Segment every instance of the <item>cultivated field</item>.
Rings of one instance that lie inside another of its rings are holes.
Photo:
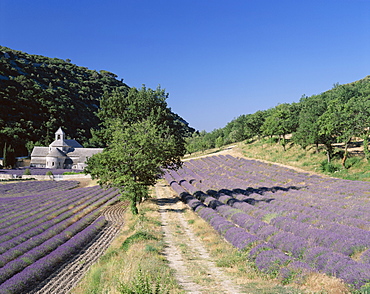
[[[366,286],[370,279],[370,183],[336,179],[303,172],[277,165],[226,155],[215,155],[186,161],[180,170],[167,172],[165,179],[182,200],[198,215],[206,221],[228,242],[242,253],[238,258],[244,258],[245,264],[253,262],[256,268],[266,277],[272,277],[271,286],[267,286],[268,278],[257,287],[250,271],[243,279],[242,264],[238,266],[239,278],[231,277],[220,267],[227,259],[216,261],[213,252],[209,257],[198,237],[190,231],[196,228],[182,218],[184,209],[164,184],[156,185],[157,200],[150,200],[158,206],[152,210],[161,216],[161,221],[151,221],[148,228],[144,228],[144,219],[150,219],[147,211],[136,218],[137,225],[129,225],[118,239],[123,244],[129,239],[133,229],[138,228],[147,235],[159,234],[139,251],[140,244],[136,242],[130,250],[114,249],[97,264],[93,277],[103,273],[94,289],[111,289],[109,293],[119,293],[120,283],[130,284],[130,280],[126,280],[129,271],[121,263],[126,260],[127,267],[140,268],[154,278],[159,274],[164,280],[170,279],[166,264],[151,271],[144,261],[153,255],[156,265],[163,263],[164,258],[168,259],[182,290],[172,282],[161,284],[162,289],[171,289],[170,293],[180,293],[197,291],[201,293],[287,293],[311,293],[309,283],[323,273],[340,279],[354,290]],[[71,291],[86,270],[81,267],[98,259],[98,252],[102,254],[123,225],[123,207],[113,208],[106,218],[102,216],[103,208],[116,201],[120,195],[114,190],[102,190],[99,186],[78,188],[75,181],[33,181],[0,185],[0,293],[66,293]],[[289,288],[279,288],[278,281],[284,285],[288,284],[297,285],[306,290],[289,292]],[[102,269],[103,264],[112,258],[110,265],[119,264],[119,269]],[[103,283],[107,276],[115,272],[126,274],[111,278],[109,286]],[[70,265],[59,272],[54,271],[64,261],[69,261]],[[349,293],[339,284],[339,288],[324,293]],[[113,229],[110,225],[112,212],[118,221]],[[82,255],[78,253],[89,241],[92,245]],[[81,289],[92,286],[88,281],[77,293],[89,293]],[[115,231],[107,237],[103,236],[106,229]],[[138,262],[129,259],[138,252]],[[329,285],[319,285],[318,289],[329,289]],[[165,246],[160,236],[165,231]],[[76,256],[74,262],[69,259]],[[210,228],[203,226],[203,231]]]
[[[75,181],[63,181],[59,182],[47,181],[34,181],[0,185],[0,293],[25,293],[34,288],[52,274],[59,265],[67,260],[93,239],[107,225],[107,220],[101,215],[103,208],[117,201],[119,197],[118,191],[113,189],[104,190],[98,186],[72,189],[79,184]]]
[[[178,172],[170,171],[165,175],[165,179],[184,201],[199,215],[204,219],[229,242],[241,250],[246,250],[258,269],[278,277],[284,283],[295,282],[302,283],[307,276],[317,272],[340,278],[354,289],[358,289],[370,281],[370,182],[342,180],[299,172],[287,168],[258,161],[220,155],[187,161]]]

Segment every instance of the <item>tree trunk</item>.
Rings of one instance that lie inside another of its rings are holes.
[[[286,150],[286,142],[285,135],[283,135],[282,142],[284,153]]]
[[[348,144],[349,144],[351,140],[351,136],[345,143],[345,148],[344,155],[342,159],[342,163],[341,163],[343,168],[346,168],[345,163],[348,157]]]
[[[328,163],[332,162],[331,161],[332,153],[332,145],[330,144],[325,144],[327,156]]]
[[[133,215],[138,215],[138,209],[136,203],[136,201],[132,199],[131,198],[130,204],[130,208]]]
[[[370,152],[368,148],[369,142],[368,134],[367,136],[366,134],[363,138],[363,148],[365,157],[368,162],[370,162]]]
[[[327,160],[329,164],[331,161],[331,156],[329,150],[327,150]]]

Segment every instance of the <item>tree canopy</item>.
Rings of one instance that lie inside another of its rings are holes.
[[[168,96],[161,87],[154,90],[143,87],[139,89],[133,88],[126,92],[120,92],[116,91],[110,95],[105,95],[101,103],[99,114],[103,121],[103,136],[107,140],[107,146],[103,152],[95,155],[88,159],[85,171],[94,178],[98,178],[100,184],[121,189],[123,197],[130,200],[133,213],[137,213],[137,204],[148,196],[148,187],[156,182],[164,173],[164,169],[175,169],[181,166],[181,158],[185,153],[185,138],[187,128],[167,106],[166,100]]]

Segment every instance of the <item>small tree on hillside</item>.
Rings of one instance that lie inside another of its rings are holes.
[[[285,103],[286,104],[280,104],[275,107],[266,119],[263,124],[261,128],[264,134],[270,136],[275,136],[273,135],[279,136],[279,141],[282,145],[285,152],[286,148],[286,135],[290,134],[296,131],[298,124],[299,105],[296,103],[289,104]]]
[[[7,143],[4,144],[3,153],[3,167],[14,167],[16,163],[16,159],[14,150],[11,145],[7,145]]]
[[[337,142],[342,142],[344,145],[344,154],[342,160],[342,165],[345,169],[345,164],[348,157],[348,148],[349,144],[354,137],[362,137],[364,140],[364,152],[367,159],[368,157],[368,143],[369,131],[368,127],[370,123],[370,103],[368,97],[361,97],[355,96],[347,100],[344,100],[339,97],[330,101],[327,111],[320,117],[319,122],[321,127],[320,131],[323,134],[336,138]]]
[[[257,111],[257,112],[247,115],[245,125],[245,134],[246,132],[248,138],[253,138],[251,137],[257,136],[259,140],[260,139],[263,133],[261,129],[261,128],[264,123],[267,116],[267,111]]]
[[[5,142],[3,149],[3,167],[5,167],[6,168],[8,164],[7,153],[7,143]]]
[[[315,144],[317,154],[319,151],[319,144],[323,144],[327,143],[331,146],[332,141],[331,137],[327,137],[323,134],[320,134],[320,126],[318,120],[321,115],[327,110],[327,101],[326,96],[322,94],[323,95],[314,95],[310,97],[302,97],[301,102],[301,109],[298,120],[299,124],[297,129],[293,137],[294,141],[300,145],[304,149],[311,144]]]

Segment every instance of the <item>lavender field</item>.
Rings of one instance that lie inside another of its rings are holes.
[[[44,168],[28,167],[19,167],[21,168],[9,169],[0,169],[0,175],[15,175],[16,177],[20,177],[26,173],[24,172],[28,169],[30,171],[31,175],[44,175],[49,171],[51,171],[53,175],[62,175],[63,173],[70,172],[76,172],[74,173],[82,172],[82,170],[72,169],[48,169]]]
[[[53,272],[58,265],[64,262],[94,238],[107,222],[100,214],[105,207],[117,201],[120,195],[116,189],[102,189],[98,186],[82,188],[75,188],[79,182],[73,181],[33,181],[0,185],[0,293],[24,293],[34,285],[43,280]]]
[[[284,282],[301,280],[314,271],[337,277],[356,290],[370,282],[370,183],[337,179],[308,174],[279,166],[241,158],[219,155],[185,162],[183,167],[177,171],[168,171],[164,177],[173,189],[197,214],[208,222],[226,240],[240,250],[246,250],[258,269],[278,277]]]

